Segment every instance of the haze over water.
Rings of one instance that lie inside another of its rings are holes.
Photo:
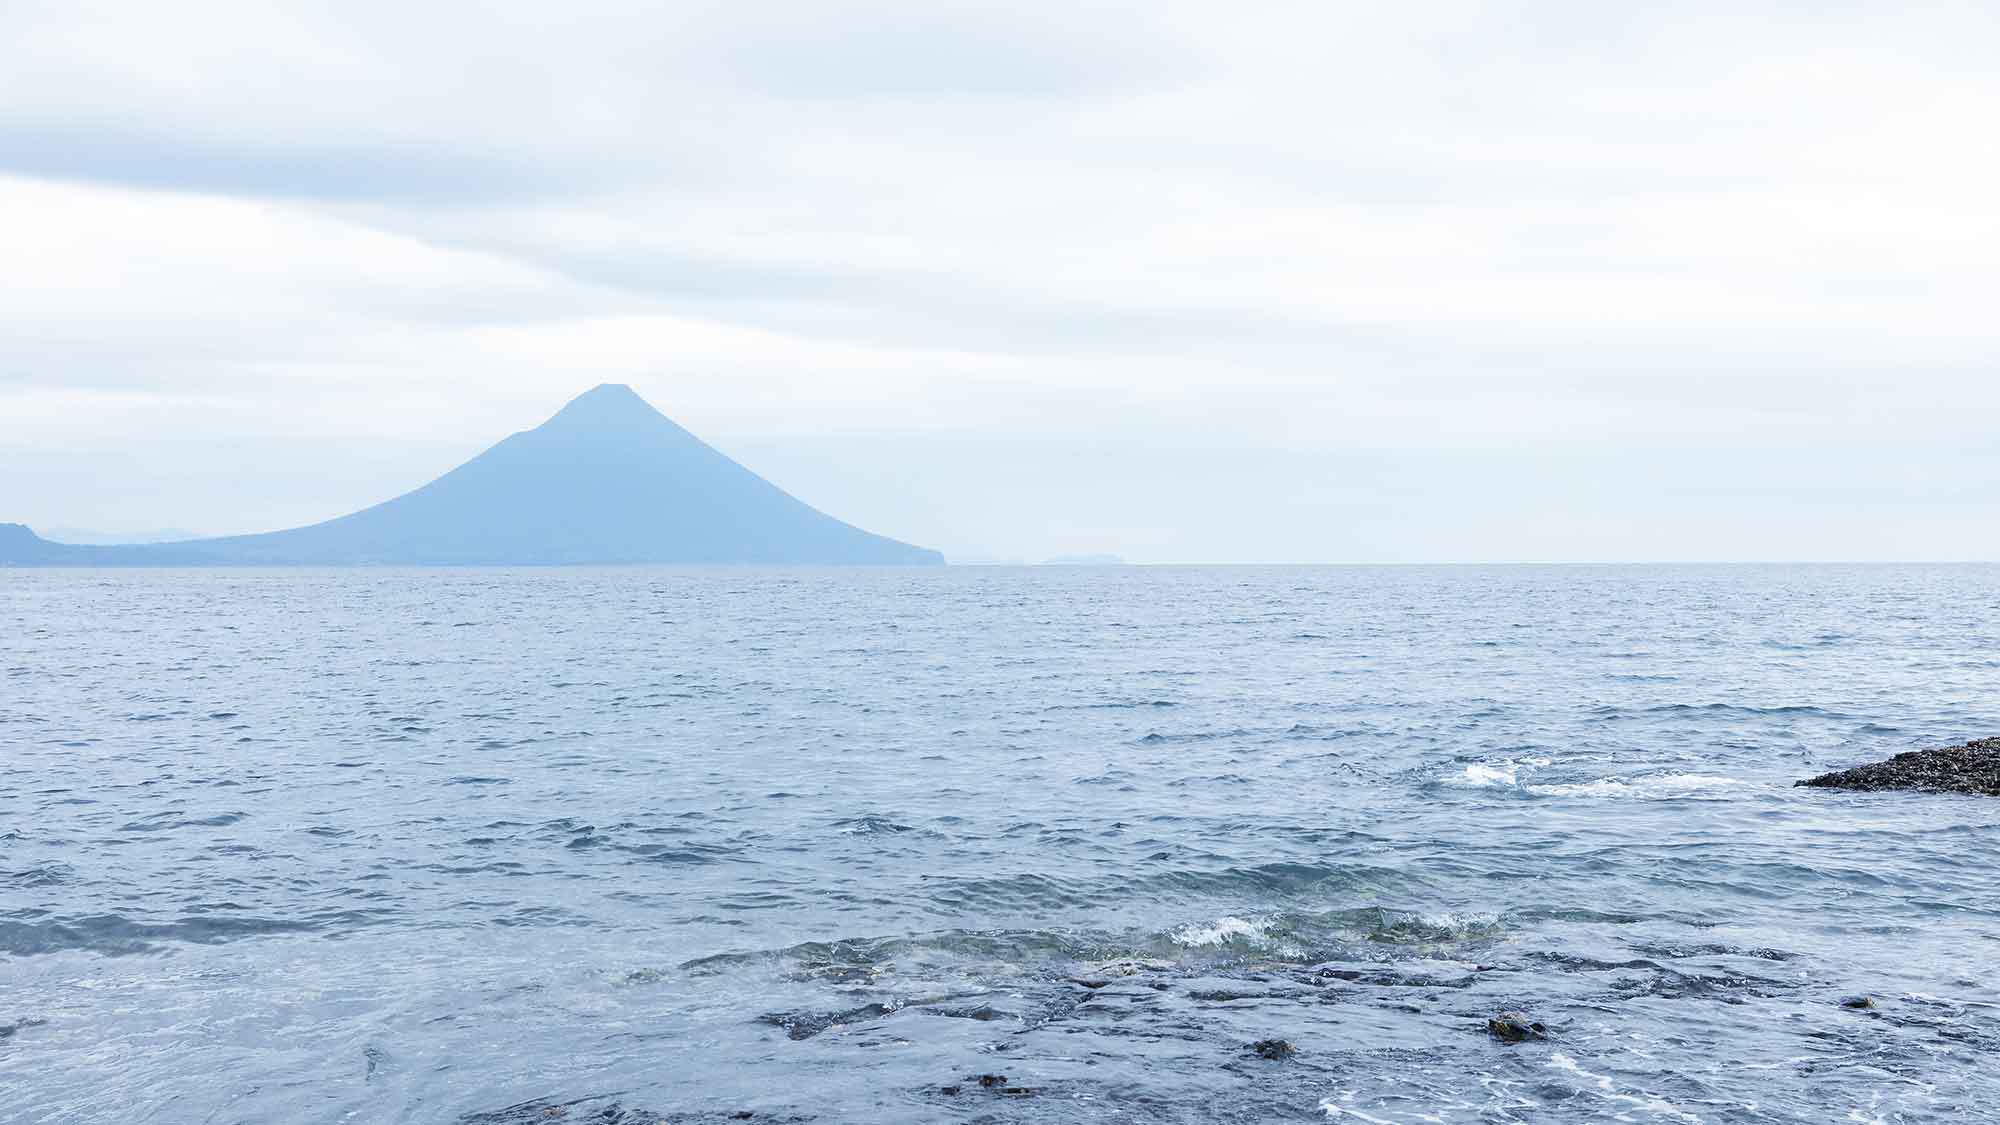
[[[2000,732],[2000,568],[1986,566],[14,572],[0,578],[0,1119],[23,1122],[258,1122],[799,1121],[1963,1121],[2000,1111],[2000,993],[1989,973],[2000,916],[2000,831],[1989,799],[1793,790],[1791,781],[1836,766]],[[1504,1046],[1484,1034],[1487,1016],[1514,1007],[1549,1023],[1551,1041]],[[1299,1052],[1274,1062],[1245,1049],[1273,1037]]]

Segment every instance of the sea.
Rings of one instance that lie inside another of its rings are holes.
[[[0,571],[0,1123],[644,1124],[729,1122],[1959,1122],[2000,1120],[2000,799],[1795,789],[1793,780],[1897,753],[2000,734],[2000,566],[1418,566],[1414,567]],[[1502,1012],[1543,1029],[1516,1043],[1488,1030]]]

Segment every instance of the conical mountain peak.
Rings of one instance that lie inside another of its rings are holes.
[[[629,425],[635,422],[656,423],[666,420],[664,416],[626,384],[604,383],[574,398],[545,423],[543,427],[586,425]]]
[[[538,565],[572,563],[939,563],[939,554],[863,531],[802,503],[680,427],[623,384],[603,384],[575,398],[537,428],[517,434],[425,486],[370,508],[313,526],[270,533],[154,546],[96,548],[46,543],[23,529],[10,535],[0,527],[0,564],[111,565],[296,564]]]
[[[653,408],[626,383],[603,383],[573,398],[564,410],[580,406],[628,409],[653,412]]]

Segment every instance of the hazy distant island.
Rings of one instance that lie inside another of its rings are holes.
[[[76,528],[56,527],[40,529],[40,533],[52,540],[67,544],[102,545],[129,545],[184,541],[210,537],[206,533],[184,529],[163,529],[141,530],[120,533]]]
[[[870,533],[814,509],[717,451],[663,415],[624,385],[606,384],[580,395],[542,425],[511,436],[429,484],[373,507],[310,526],[259,534],[160,543],[105,545],[52,542],[19,523],[0,523],[0,566],[47,566],[722,564],[943,564],[941,553]]]

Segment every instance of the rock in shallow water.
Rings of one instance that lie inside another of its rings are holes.
[[[1795,786],[1874,791],[1904,790],[2000,796],[2000,738],[1988,738],[1949,748],[1901,753],[1888,760],[1829,773],[1796,782]]]
[[[1504,1042],[1514,1043],[1548,1038],[1547,1028],[1542,1022],[1532,1020],[1521,1011],[1501,1012],[1488,1020],[1487,1029],[1492,1036]]]
[[[742,1121],[770,1122],[774,1125],[802,1125],[812,1118],[746,1110],[667,1111],[627,1106],[610,1096],[598,1095],[560,1102],[537,1099],[496,1110],[465,1114],[458,1119],[458,1125],[658,1125],[722,1125]]]
[[[784,1029],[791,1040],[809,1039],[831,1029],[842,1027],[851,1023],[870,1021],[894,1015],[898,1009],[879,1003],[873,1003],[839,1012],[821,1012],[801,1011],[768,1013],[758,1017],[758,1021]]]
[[[949,1096],[958,1096],[975,1084],[979,1088],[1003,1097],[1029,1097],[1041,1092],[1036,1088],[1009,1084],[1005,1074],[980,1074],[964,1082],[947,1085],[940,1088],[940,1093]]]

